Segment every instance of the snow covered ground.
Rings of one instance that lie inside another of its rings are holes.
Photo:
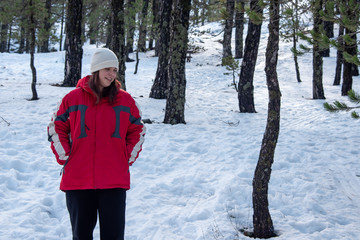
[[[238,108],[237,92],[230,85],[232,81],[231,76],[225,76],[226,68],[219,66],[223,46],[218,42],[223,35],[212,35],[220,32],[219,24],[210,24],[202,28],[210,32],[201,36],[196,42],[207,50],[193,56],[192,61],[186,65],[187,88],[186,93],[186,125],[166,125],[161,123],[164,117],[165,100],[157,100],[148,98],[156,70],[157,61],[152,52],[141,54],[138,75],[133,75],[135,63],[127,63],[126,81],[128,90],[140,105],[144,118],[155,120],[154,124],[147,124],[147,133],[141,156],[131,168],[132,178],[132,188],[128,191],[127,208],[126,240],[222,240],[249,239],[237,232],[236,228],[252,228],[252,178],[259,154],[267,116],[267,89],[264,71],[267,28],[264,24],[254,82],[257,114],[240,114]],[[299,240],[360,239],[360,149],[360,122],[351,118],[348,112],[332,114],[323,109],[324,100],[312,100],[312,54],[306,54],[299,59],[303,83],[297,83],[289,43],[281,42],[279,56],[278,75],[282,93],[281,126],[269,188],[270,210],[275,228],[280,235],[279,240]],[[0,53],[0,239],[43,240],[71,239],[71,228],[65,202],[64,192],[59,191],[60,169],[49,147],[46,129],[57,103],[71,88],[61,88],[50,85],[63,81],[64,61],[64,52],[36,54],[35,61],[38,77],[37,89],[40,101],[27,101],[31,96],[31,71],[29,65],[29,55]],[[347,102],[347,98],[340,96],[340,86],[332,86],[335,69],[335,51],[332,49],[331,57],[324,59],[324,85],[326,101],[340,100]],[[82,75],[88,74],[90,57],[96,48],[87,44],[84,48]],[[355,76],[353,88],[360,93],[360,78]],[[94,233],[95,239],[99,238],[98,226]]]

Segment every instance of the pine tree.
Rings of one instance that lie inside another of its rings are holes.
[[[330,39],[325,35],[321,35],[321,43],[330,44],[336,47],[338,51],[336,74],[336,78],[334,80],[334,84],[340,84],[340,76],[341,68],[340,64],[342,63],[343,67],[343,81],[341,93],[344,97],[352,88],[352,83],[353,81],[352,76],[358,72],[358,68],[357,65],[360,65],[360,62],[357,56],[357,48],[358,42],[356,38],[356,33],[360,23],[359,19],[360,5],[357,0],[333,0],[329,1],[326,1],[326,11],[320,11],[319,13],[322,19],[333,22],[339,25],[339,34],[338,39]],[[335,5],[337,10],[335,12]]]
[[[298,56],[301,56],[306,51],[299,49],[298,44],[298,36],[299,32],[306,31],[307,24],[302,20],[301,16],[307,12],[309,7],[304,0],[296,0],[294,1],[286,1],[282,6],[282,11],[281,15],[283,16],[281,23],[280,31],[280,35],[284,41],[288,42],[292,42],[293,45],[291,49],[293,56],[295,67],[297,82],[301,82],[300,72],[299,67],[298,60]]]
[[[10,50],[8,47],[9,29],[9,27],[13,19],[13,15],[12,15],[14,11],[12,9],[13,6],[10,1],[0,1],[0,52],[9,52]]]

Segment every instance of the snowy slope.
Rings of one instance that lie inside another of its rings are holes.
[[[132,178],[132,188],[128,191],[127,210],[126,239],[131,240],[212,240],[249,239],[241,234],[237,236],[236,228],[252,228],[252,179],[259,153],[266,122],[268,97],[264,71],[267,25],[263,25],[263,32],[254,81],[256,114],[239,114],[236,90],[229,86],[232,81],[231,76],[224,76],[225,68],[219,65],[223,46],[217,41],[222,38],[219,24],[209,24],[202,28],[210,32],[201,36],[201,41],[196,42],[207,50],[193,56],[192,61],[186,65],[187,88],[186,93],[186,125],[166,125],[161,123],[164,116],[165,100],[155,100],[148,97],[156,71],[157,61],[152,52],[141,54],[138,75],[133,75],[135,63],[127,63],[126,81],[128,91],[140,105],[144,118],[151,118],[155,123],[147,125],[147,133],[141,156],[131,168]],[[281,126],[269,188],[270,210],[275,227],[280,235],[279,240],[314,239],[318,240],[339,239],[359,239],[360,233],[360,151],[358,147],[360,127],[359,121],[351,119],[348,112],[332,114],[323,109],[324,100],[312,100],[312,54],[307,54],[299,59],[303,83],[297,83],[290,51],[290,44],[281,42],[279,57],[278,75],[282,93]],[[60,167],[56,162],[48,144],[46,129],[57,103],[71,88],[58,88],[49,84],[62,82],[64,67],[64,52],[36,54],[35,58],[38,77],[39,101],[27,101],[31,96],[31,74],[28,55],[0,53],[0,239],[43,240],[71,239],[71,229],[63,192],[58,190]],[[324,85],[326,101],[331,102],[335,100],[347,101],[340,93],[341,86],[332,86],[335,69],[335,50],[330,58],[324,59]],[[96,47],[85,45],[82,75],[88,74],[90,58]],[[360,93],[360,78],[355,76],[353,88]],[[95,240],[99,237],[98,226],[94,232]]]

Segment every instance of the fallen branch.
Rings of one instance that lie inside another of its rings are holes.
[[[4,118],[0,116],[1,119],[9,126],[10,126],[10,123],[4,119]]]

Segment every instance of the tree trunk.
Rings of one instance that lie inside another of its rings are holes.
[[[88,19],[89,19],[87,23],[89,29],[88,32],[88,36],[90,45],[95,45],[97,42],[98,38],[99,30],[97,25],[99,24],[98,21],[99,18],[96,18],[96,21],[92,20],[94,13],[96,13],[97,9],[100,8],[100,7],[97,2],[93,2],[88,6],[87,15]]]
[[[322,51],[320,47],[319,41],[317,37],[316,36],[313,40],[313,95],[313,99],[325,99],[322,80],[323,76],[323,66]],[[321,24],[322,21],[320,16],[320,12],[322,9],[322,5],[323,1],[321,0],[314,0],[313,2],[314,6],[313,13],[314,23],[313,30],[315,33],[319,33],[320,28]]]
[[[6,52],[7,50],[7,44],[8,34],[8,30],[9,24],[4,24],[3,22],[1,25],[1,29],[0,46],[0,52]]]
[[[143,0],[143,8],[141,13],[141,17],[139,33],[138,46],[140,52],[145,52],[146,50],[146,44],[147,26],[147,14],[148,10],[149,0]]]
[[[30,36],[30,65],[32,72],[32,82],[31,86],[32,94],[32,98],[29,100],[38,100],[38,97],[36,89],[36,84],[37,80],[36,73],[36,69],[34,63],[35,45],[36,41],[35,32],[35,19],[34,14],[35,16],[35,10],[34,12],[35,7],[33,1],[34,0],[30,0],[29,2],[30,14],[30,26],[29,30]]]
[[[254,89],[253,84],[253,80],[257,57],[260,40],[262,22],[261,19],[255,22],[253,19],[249,19],[248,30],[247,36],[245,42],[245,46],[244,57],[241,66],[240,76],[238,86],[238,94],[239,106],[240,112],[255,113],[254,97],[253,93]],[[262,16],[263,12],[262,8],[259,4],[260,0],[251,0],[250,3],[251,10],[256,12],[258,15]]]
[[[139,62],[139,49],[137,49],[136,52],[136,60],[134,74],[137,74]]]
[[[352,89],[353,78],[352,77],[352,63],[350,63],[346,61],[344,61],[343,67],[344,65],[343,74],[343,82],[341,91],[341,95],[343,96],[347,96],[349,91]]]
[[[343,53],[342,48],[344,44],[343,40],[342,40],[344,32],[344,26],[340,25],[339,27],[338,42],[339,46],[340,46],[337,50],[336,66],[336,70],[334,80],[333,85],[340,85],[341,80],[341,76],[343,61]]]
[[[235,0],[227,0],[226,5],[226,11],[227,15],[225,20],[225,24],[223,40],[223,53],[222,60],[224,63],[224,61],[227,57],[232,56],[232,52],[231,43],[232,35],[233,21],[235,4]]]
[[[172,14],[171,29],[170,52],[169,68],[168,72],[169,76],[169,93],[167,97],[165,114],[164,123],[173,124],[185,123],[185,94],[186,84],[185,67],[187,50],[188,38],[189,18],[191,7],[191,0],[174,0],[173,3]]]
[[[343,72],[343,81],[341,93],[342,96],[347,96],[348,92],[348,91],[352,89],[353,77],[352,73],[353,69],[353,64],[345,60],[343,64],[344,67]],[[353,49],[351,47],[352,43],[348,43],[346,40],[344,44],[345,48],[345,53],[346,51],[349,55],[353,55],[352,54]],[[347,28],[345,28],[345,34],[350,35],[354,32]]]
[[[20,54],[24,53],[25,49],[25,29],[24,27],[20,27],[20,35],[19,48],[17,52]],[[23,18],[22,21],[24,21]]]
[[[201,26],[204,26],[205,24],[206,17],[206,13],[207,1],[205,0],[203,1],[202,2],[202,6],[201,10],[202,8],[201,15]]]
[[[300,72],[299,68],[297,52],[297,42],[295,33],[294,32],[293,39],[293,47],[294,51],[293,55],[295,67],[297,82],[301,82]]]
[[[67,5],[66,24],[65,30],[66,34],[65,45],[66,43],[65,64],[65,78],[62,86],[69,87],[75,87],[78,80],[81,78],[82,60],[83,51],[82,46],[82,10],[82,0],[69,0]]]
[[[159,55],[159,49],[160,31],[161,12],[161,11],[163,3],[161,2],[163,1],[153,0],[153,6],[154,18],[153,25],[155,44],[155,56],[158,57]]]
[[[12,33],[12,23],[10,23],[9,26],[8,40],[7,43],[7,52],[10,52],[11,47]]]
[[[126,38],[126,54],[128,57],[128,54],[133,52],[134,51],[133,47],[134,43],[134,38],[136,22],[136,13],[133,12],[135,11],[134,8],[135,0],[128,0],[126,5],[127,5],[126,9],[127,13],[127,24],[128,26]]]
[[[62,51],[63,38],[64,26],[65,10],[65,8],[66,4],[64,0],[62,8],[61,23],[60,33],[59,44],[59,51]]]
[[[325,33],[328,38],[332,38],[334,37],[334,33],[333,31],[334,27],[334,23],[330,21],[322,21],[322,23]],[[330,46],[327,47],[327,48],[322,51],[322,56],[325,57],[330,57]],[[328,11],[326,7],[326,1],[323,2],[323,7],[325,14],[328,14]],[[330,2],[329,0],[327,1]]]
[[[172,4],[172,0],[165,0],[161,5],[161,16],[159,30],[160,28],[159,51],[158,64],[156,74],[152,88],[149,97],[157,99],[166,99],[168,84],[168,73],[169,55],[170,29],[171,10]]]
[[[297,27],[299,23],[299,17],[298,8],[299,8],[298,4],[298,0],[295,0],[295,4],[294,8],[295,12],[292,15],[292,29],[293,47],[293,55],[295,67],[297,82],[301,82],[300,72],[299,67],[298,61],[297,46],[298,37],[297,36]]]
[[[244,57],[243,56],[243,40],[244,20],[244,10],[245,4],[244,0],[237,0],[236,3],[235,25],[236,29],[235,34],[235,59]]]
[[[359,76],[359,70],[357,65],[353,63],[352,66],[352,76]],[[351,55],[353,56],[357,56],[358,53],[357,44],[353,44],[351,48]],[[352,35],[352,36],[354,43],[357,43],[357,36],[355,32]]]
[[[46,11],[45,15],[46,15],[43,21],[44,23],[44,34],[42,34],[42,39],[40,48],[40,52],[49,52],[49,47],[50,33],[51,25],[52,25],[50,21],[51,21],[51,7],[52,1],[50,0],[46,0],[45,5]]]
[[[154,42],[155,40],[155,45],[158,39],[158,32],[159,14],[159,4],[158,0],[153,0],[152,3],[152,11],[153,19],[150,34],[149,45],[149,49],[152,50],[155,48]],[[155,56],[157,56],[156,54],[155,52]]]
[[[280,123],[280,116],[281,94],[278,81],[277,72],[277,64],[279,44],[279,0],[271,0],[269,12],[270,16],[269,29],[269,35],[266,53],[266,65],[265,69],[269,96],[267,124],[263,138],[258,163],[255,172],[253,182],[253,203],[254,213],[253,217],[254,233],[254,238],[270,238],[276,236],[268,206],[268,186],[271,174],[271,169],[274,159],[274,155],[279,133]]]
[[[112,37],[110,49],[117,55],[119,62],[118,72],[119,74],[119,80],[121,84],[122,89],[126,90],[125,79],[125,73],[126,69],[125,62],[126,58],[125,49],[125,45],[124,22],[124,0],[113,0],[111,1],[112,13]]]

